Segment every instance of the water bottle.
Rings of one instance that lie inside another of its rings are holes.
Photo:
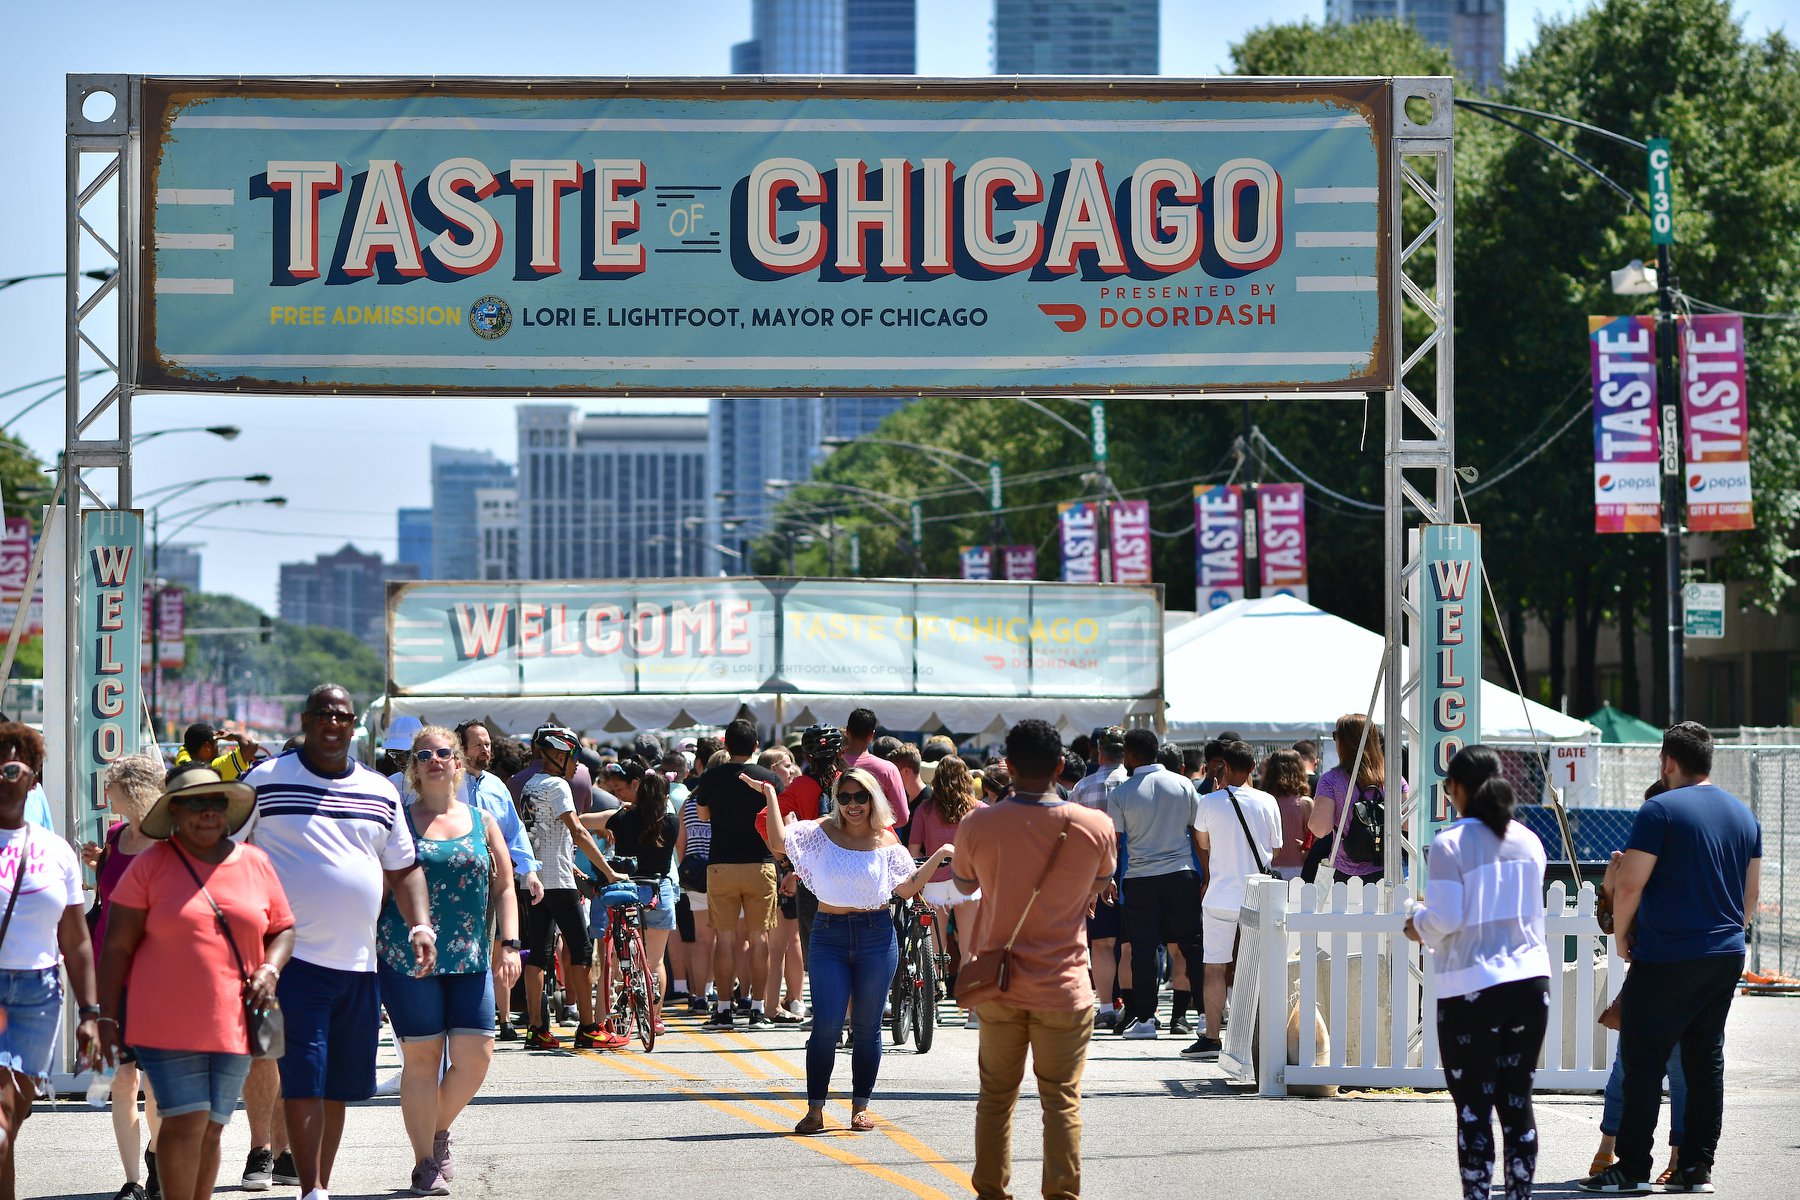
[[[101,1109],[107,1106],[114,1081],[116,1068],[110,1064],[92,1071],[86,1094],[87,1104],[94,1109]]]

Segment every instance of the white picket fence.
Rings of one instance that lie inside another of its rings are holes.
[[[1403,889],[1357,882],[1313,885],[1258,876],[1250,880],[1240,919],[1240,950],[1221,1065],[1240,1083],[1256,1083],[1262,1096],[1284,1096],[1289,1085],[1335,1085],[1360,1088],[1444,1086],[1436,1035],[1436,987],[1428,953],[1404,937]],[[1592,885],[1584,885],[1570,903],[1564,883],[1551,885],[1546,896],[1546,942],[1551,958],[1549,1023],[1536,1081],[1538,1090],[1597,1091],[1604,1088],[1617,1037],[1596,1019],[1622,985],[1623,967],[1594,917],[1596,898]],[[1330,1044],[1321,1055],[1311,1013],[1323,1016]],[[1297,1013],[1297,1050],[1289,1051],[1289,1023]]]

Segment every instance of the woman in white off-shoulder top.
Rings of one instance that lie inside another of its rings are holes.
[[[767,803],[767,843],[773,855],[787,857],[819,903],[811,937],[812,1029],[806,1048],[808,1112],[795,1128],[801,1134],[821,1132],[837,1045],[848,1013],[852,1018],[852,1129],[871,1130],[874,1122],[868,1111],[882,1052],[881,1013],[898,961],[898,945],[887,907],[890,898],[916,896],[939,866],[951,859],[953,846],[945,845],[919,868],[892,831],[893,817],[877,780],[862,768],[843,771],[833,787],[833,811],[820,820],[789,822],[782,816],[773,786],[761,784]]]

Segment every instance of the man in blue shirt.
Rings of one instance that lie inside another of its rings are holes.
[[[1688,1088],[1680,1162],[1665,1191],[1707,1193],[1722,1121],[1725,1030],[1729,1009],[1744,967],[1746,926],[1757,908],[1762,850],[1760,826],[1745,804],[1709,781],[1714,748],[1709,730],[1696,722],[1681,722],[1665,731],[1658,765],[1668,791],[1646,800],[1635,820],[1614,880],[1614,924],[1620,957],[1633,964],[1622,991],[1619,1055],[1624,1074],[1624,1102],[1616,1146],[1618,1164],[1581,1182],[1584,1191],[1618,1194],[1650,1193],[1653,1142],[1665,1065],[1678,1045]]]

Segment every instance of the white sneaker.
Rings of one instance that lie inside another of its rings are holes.
[[[401,1091],[402,1072],[396,1072],[387,1078],[379,1081],[376,1088],[375,1095],[380,1097],[397,1096]]]
[[[1122,1037],[1128,1040],[1135,1040],[1156,1039],[1159,1035],[1158,1027],[1154,1019],[1145,1019],[1133,1023],[1124,1030]]]
[[[971,1009],[966,1016],[965,1028],[971,1030],[977,1030],[979,1027],[979,1020],[977,1014]]]

